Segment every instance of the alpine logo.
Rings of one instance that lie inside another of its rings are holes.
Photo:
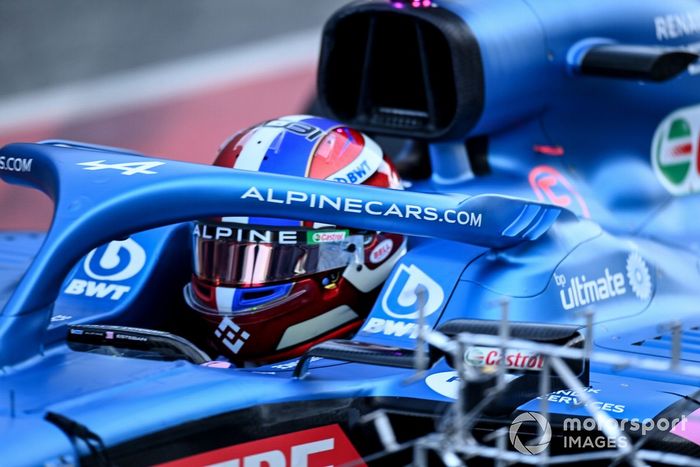
[[[214,333],[216,337],[220,339],[225,346],[235,354],[239,352],[247,340],[250,336],[250,334],[242,329],[229,318],[225,316]]]
[[[427,292],[423,312],[426,317],[438,311],[443,303],[445,295],[441,286],[414,264],[407,266],[401,263],[394,274],[382,299],[382,308],[385,313],[393,318],[412,320],[419,317],[419,301],[416,290],[419,285],[424,286]]]
[[[133,162],[109,164],[104,160],[98,160],[95,161],[84,162],[76,164],[83,166],[85,170],[91,171],[104,170],[117,170],[123,175],[129,176],[137,174],[150,175],[158,173],[151,169],[164,165],[166,163],[153,161],[147,162]]]
[[[118,300],[131,290],[131,286],[112,283],[125,281],[134,277],[143,269],[146,261],[146,254],[142,246],[132,239],[127,239],[123,241],[114,241],[93,250],[86,256],[83,265],[84,272],[90,280],[73,278],[63,292],[69,295],[81,295],[92,298]]]
[[[313,467],[341,465],[351,465],[360,467],[366,465],[339,425],[335,424],[239,444],[210,451],[176,460],[160,465],[162,467],[179,467],[199,465],[216,465],[230,467]]]

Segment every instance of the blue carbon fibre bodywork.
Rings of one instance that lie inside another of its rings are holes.
[[[595,349],[667,361],[671,354],[669,330],[659,326],[675,319],[684,327],[682,365],[700,363],[700,222],[700,196],[674,196],[663,182],[664,172],[654,165],[677,110],[700,105],[699,76],[694,67],[663,84],[578,75],[576,52],[584,40],[697,48],[700,31],[659,30],[660,21],[700,11],[697,1],[682,0],[664,2],[634,0],[571,2],[555,0],[445,1],[438,4],[464,18],[479,43],[486,82],[483,111],[470,136],[488,135],[489,172],[448,186],[436,180],[417,181],[405,192],[218,168],[151,158],[125,150],[66,142],[8,145],[0,150],[0,179],[41,189],[57,203],[53,224],[40,248],[41,237],[22,237],[20,250],[38,254],[32,264],[0,235],[0,386],[0,449],[3,465],[39,464],[86,455],[86,446],[76,446],[43,416],[51,410],[89,427],[109,448],[252,407],[342,399],[370,399],[445,404],[457,392],[453,369],[442,359],[420,379],[410,370],[320,359],[313,361],[306,379],[291,378],[296,360],[252,369],[221,370],[188,364],[113,357],[69,350],[64,340],[67,324],[116,324],[158,328],[182,311],[181,287],[189,280],[189,220],[217,215],[293,218],[409,235],[409,251],[395,266],[355,339],[368,343],[414,348],[417,334],[415,284],[427,286],[426,323],[430,328],[458,318],[499,320],[504,299],[513,321],[583,325],[587,308],[596,311],[592,340]],[[685,401],[684,414],[699,407],[700,380],[667,372],[614,368],[593,360],[589,388],[611,417],[651,418]],[[561,415],[585,415],[574,394],[561,392],[550,395],[549,412]],[[691,117],[694,157],[700,158],[700,118]],[[534,146],[561,147],[564,155],[552,156],[533,150]],[[519,410],[539,410],[539,399],[523,404]],[[439,158],[445,143],[434,146],[430,157]],[[238,442],[231,426],[231,444]]]

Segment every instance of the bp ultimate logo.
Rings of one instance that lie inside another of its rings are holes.
[[[700,105],[677,110],[663,120],[656,130],[651,148],[652,152],[651,162],[657,177],[664,187],[674,195],[684,195],[700,191]]]
[[[638,252],[634,251],[627,256],[624,269],[618,270],[611,267],[604,267],[599,273],[574,275],[568,277],[564,274],[554,274],[554,281],[560,288],[560,299],[564,310],[571,310],[628,295],[631,291],[640,301],[647,301],[651,296],[653,288],[652,280],[646,263]]]

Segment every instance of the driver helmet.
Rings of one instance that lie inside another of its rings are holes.
[[[381,286],[397,261],[406,251],[405,238],[401,235],[298,220],[239,216],[198,220],[193,226],[193,274],[184,291],[188,307],[195,312],[198,338],[209,350],[238,364],[251,363],[258,364],[293,358],[319,342],[347,335],[357,329],[373,304]],[[235,169],[295,176],[395,189],[403,187],[393,165],[374,141],[362,133],[329,119],[302,115],[277,118],[237,133],[222,146],[214,164]]]

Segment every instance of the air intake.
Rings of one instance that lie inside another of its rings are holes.
[[[365,131],[412,138],[447,139],[466,136],[481,114],[483,103],[483,74],[479,45],[464,21],[449,11],[437,7],[415,9],[401,3],[365,2],[348,5],[336,13],[328,22],[324,30],[318,77],[319,101],[328,113],[336,118]],[[394,5],[405,5],[401,9]]]

